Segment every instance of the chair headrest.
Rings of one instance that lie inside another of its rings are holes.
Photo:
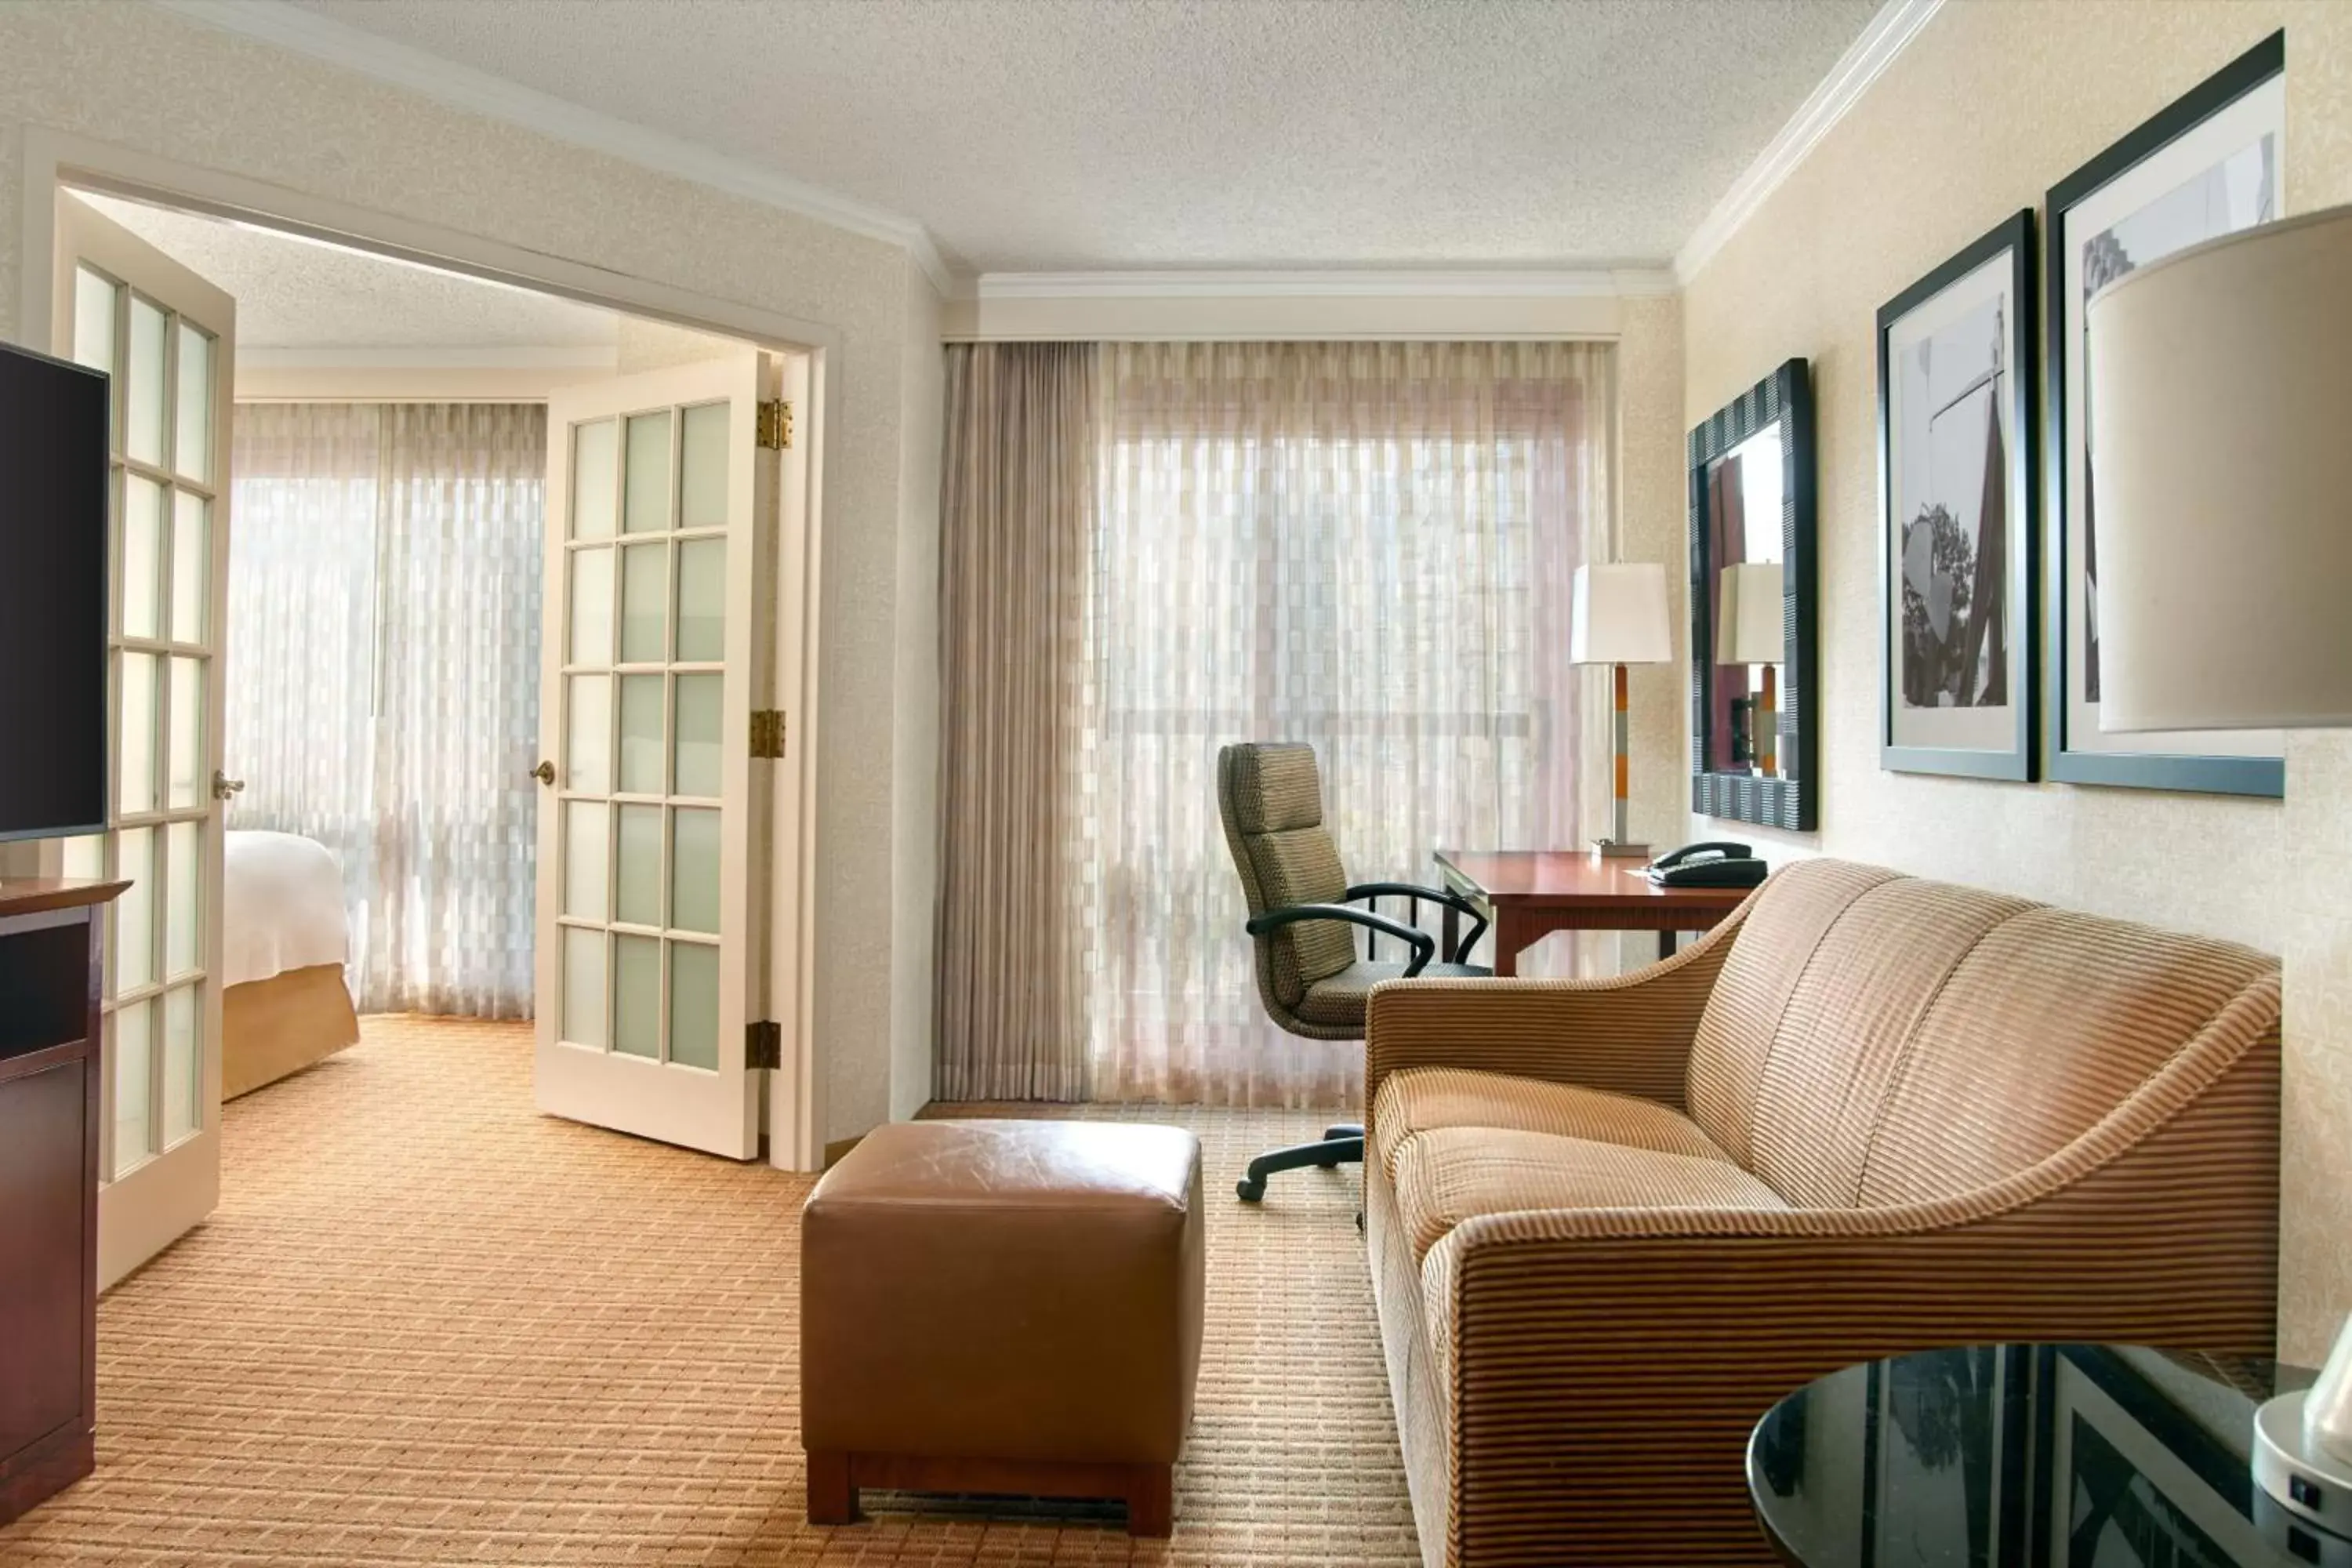
[[[1312,746],[1300,742],[1237,743],[1224,748],[1220,762],[1228,781],[1227,795],[1235,830],[1244,836],[1318,827],[1322,822],[1318,769]]]

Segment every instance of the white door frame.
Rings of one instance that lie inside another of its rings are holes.
[[[540,253],[488,238],[35,125],[23,131],[18,324],[25,346],[54,353],[50,339],[57,204],[72,185],[145,199],[536,290],[805,356],[810,383],[798,437],[810,451],[804,504],[803,649],[800,691],[777,695],[790,714],[791,742],[783,768],[793,771],[803,803],[796,889],[778,888],[771,929],[771,1000],[795,1026],[784,1029],[782,1069],[770,1075],[767,1124],[772,1165],[814,1172],[824,1162],[824,1081],[814,1041],[814,978],[816,768],[824,434],[835,426],[838,380],[827,372],[842,334],[825,324]]]

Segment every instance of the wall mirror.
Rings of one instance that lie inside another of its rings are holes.
[[[1693,810],[1705,815],[1799,831],[1814,829],[1817,742],[1815,711],[1815,477],[1811,408],[1806,361],[1791,359],[1689,434]]]

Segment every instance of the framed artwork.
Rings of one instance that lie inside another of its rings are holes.
[[[2107,735],[2099,729],[2100,647],[2098,627],[2096,465],[2088,439],[2085,305],[2102,287],[2136,268],[2199,242],[2274,220],[2284,214],[2284,35],[2265,39],[2053,188],[2046,198],[2045,403],[2048,421],[2046,688],[2049,777],[2064,782],[2268,796],[2284,795],[2283,736],[2273,731]]]
[[[1887,770],[2024,781],[2035,777],[2034,427],[2032,417],[2033,214],[2021,210],[1942,264],[1878,311],[1877,321],[1882,658],[1881,760]]]

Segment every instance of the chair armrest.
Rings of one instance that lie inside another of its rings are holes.
[[[1245,931],[1253,937],[1261,937],[1285,926],[1305,921],[1336,921],[1362,926],[1408,943],[1414,951],[1406,971],[1407,977],[1415,976],[1435,953],[1436,938],[1413,927],[1368,910],[1355,909],[1347,905],[1324,903],[1296,906],[1267,911],[1246,921]]]
[[[1375,985],[1367,1010],[1366,1110],[1374,1116],[1381,1085],[1391,1073],[1414,1067],[1451,1067],[1496,1072],[1631,1095],[1684,1109],[1685,1071],[1696,1028],[1746,913],[1745,904],[1694,943],[1666,959],[1616,977],[1593,980],[1428,980]]]
[[[1488,917],[1472,901],[1450,889],[1438,889],[1401,882],[1379,882],[1349,887],[1344,896],[1350,902],[1360,899],[1397,896],[1433,902],[1471,919],[1472,926],[1447,956],[1449,962],[1458,962],[1473,950],[1488,927]]]

